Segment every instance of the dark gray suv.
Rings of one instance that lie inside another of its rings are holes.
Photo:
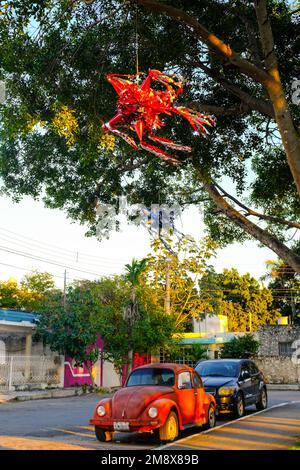
[[[211,394],[215,397],[217,404],[219,413],[229,412],[233,412],[237,418],[244,415],[246,406],[256,405],[257,410],[262,410],[266,408],[268,404],[267,389],[263,374],[257,367],[253,361],[246,359],[218,359],[216,360],[207,360],[199,362],[195,368],[198,373],[201,377],[204,385],[205,391]]]

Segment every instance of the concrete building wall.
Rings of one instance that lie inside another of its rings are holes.
[[[103,366],[102,375],[103,382],[102,382],[104,387],[115,387],[120,386],[120,378],[115,371],[112,364],[108,361],[104,361]]]
[[[300,340],[300,326],[284,325],[278,325],[274,326],[265,326],[261,327],[258,331],[258,340],[260,344],[259,351],[259,355],[262,356],[284,357],[285,355],[284,351],[286,350],[287,354],[294,341]]]
[[[228,331],[228,320],[227,316],[223,315],[211,315],[213,316],[206,315],[205,317],[201,316],[193,319],[193,331],[196,333],[213,333],[211,334],[219,333],[223,333]]]
[[[259,342],[259,349],[258,356],[255,361],[264,374],[268,383],[281,384],[295,384],[300,383],[300,326],[286,325],[278,325],[274,326],[265,326],[260,328],[257,333],[257,339]]]
[[[295,384],[300,383],[300,365],[293,363],[290,358],[278,357],[259,357],[255,358],[255,362],[260,370],[263,372],[267,383],[274,384]]]

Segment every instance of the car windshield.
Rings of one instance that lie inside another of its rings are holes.
[[[174,371],[170,369],[154,368],[147,368],[143,369],[138,369],[132,372],[128,379],[126,386],[128,387],[132,386],[147,385],[173,386],[175,382],[175,376]]]
[[[237,377],[239,373],[239,364],[234,362],[203,362],[198,365],[196,369],[199,374],[204,377],[207,376],[212,376],[217,377],[215,376],[226,377]]]

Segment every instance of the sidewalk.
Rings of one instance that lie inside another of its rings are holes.
[[[300,391],[300,383],[298,384],[267,384],[267,388],[268,390],[283,391]]]
[[[177,441],[163,447],[164,449],[175,450],[286,450],[291,449],[300,438],[300,400],[286,404],[276,405],[262,412],[255,413],[235,421],[230,422],[203,433],[194,435]]]
[[[83,394],[83,391],[81,387],[74,387],[70,388],[66,388],[56,389],[27,391],[13,392],[5,394],[0,394],[0,404],[16,401],[39,400],[41,399],[60,398],[78,396]]]

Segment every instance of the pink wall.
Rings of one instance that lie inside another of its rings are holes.
[[[64,387],[82,386],[83,384],[91,385],[92,383],[88,370],[85,364],[82,368],[80,367],[75,367],[74,362],[72,358],[65,356],[64,377]],[[133,369],[140,366],[151,362],[151,356],[149,355],[143,356],[138,353],[134,353],[134,360]],[[99,386],[107,386],[103,382],[103,362],[101,359],[101,363],[96,366],[100,368],[97,375],[100,376],[100,381]],[[104,343],[100,336],[99,335],[96,342],[91,348],[97,347],[102,351],[104,347]],[[127,375],[127,365],[123,366],[122,387],[125,383]]]
[[[72,358],[65,356],[64,375],[64,387],[82,386],[83,384],[91,385],[92,381],[86,365],[82,367],[75,367],[74,362]],[[96,347],[103,351],[103,340],[98,336],[96,343],[90,347],[90,349]],[[100,386],[102,386],[102,360],[100,366]]]

